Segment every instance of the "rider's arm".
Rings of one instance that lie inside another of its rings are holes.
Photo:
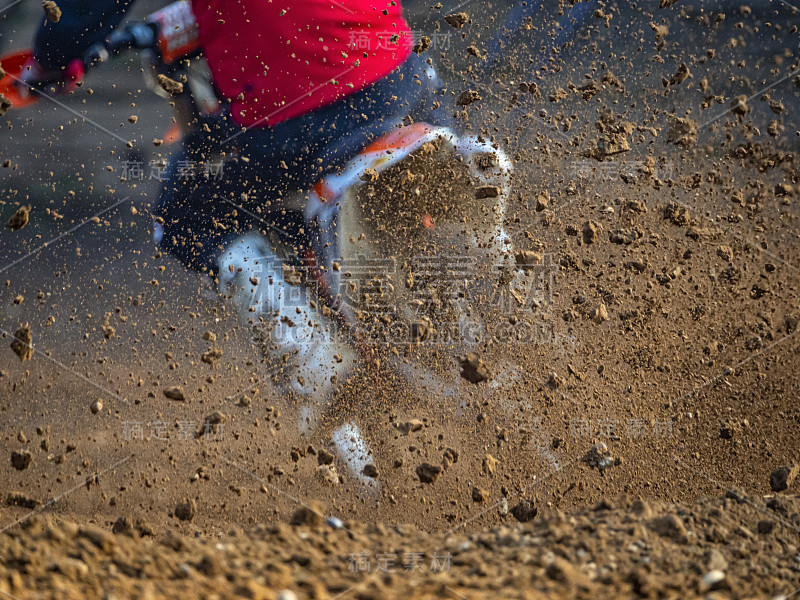
[[[34,45],[34,56],[44,71],[56,71],[67,65],[71,60],[82,57],[83,53],[93,44],[102,40],[120,23],[129,7],[133,4],[134,0],[59,0],[58,5],[63,13],[57,24],[45,19],[36,35]]]

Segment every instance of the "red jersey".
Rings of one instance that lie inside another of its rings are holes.
[[[230,101],[233,118],[243,126],[268,127],[315,110],[363,89],[393,71],[409,57],[413,43],[411,31],[403,17],[399,0],[192,0],[192,9],[197,21],[201,45],[218,90]]]

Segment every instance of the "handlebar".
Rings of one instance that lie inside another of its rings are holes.
[[[132,23],[119,30],[115,31],[106,39],[91,46],[84,54],[82,59],[86,69],[106,61],[111,57],[130,49],[155,49],[158,41],[157,23]]]

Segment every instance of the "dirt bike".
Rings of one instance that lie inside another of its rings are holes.
[[[490,303],[499,283],[512,291],[531,286],[532,265],[521,265],[503,228],[514,169],[504,150],[478,137],[460,135],[450,128],[423,123],[398,124],[393,130],[364,147],[344,168],[321,179],[307,191],[287,199],[284,208],[302,215],[308,242],[297,257],[297,247],[255,222],[219,255],[218,291],[252,330],[277,386],[301,398],[298,420],[301,433],[312,435],[342,384],[355,374],[367,372],[376,382],[388,371],[412,386],[427,388],[444,398],[453,397],[461,378],[436,375],[432,365],[455,372],[465,364],[470,349],[491,334],[462,289],[441,293],[435,285],[445,279],[489,282],[476,298],[479,303]],[[140,21],[127,24],[87,51],[73,77],[129,49],[141,53],[149,89],[174,103],[178,128],[167,137],[176,140],[190,133],[204,117],[220,112],[222,105],[203,63],[196,25],[188,2],[178,1]],[[366,468],[374,459],[359,423],[345,415],[329,434],[337,454],[353,477],[373,487],[379,487]],[[19,53],[1,60],[10,77],[3,82],[4,92],[18,108],[37,100],[37,90],[20,90],[18,83],[31,53]],[[170,95],[158,83],[160,75],[184,83],[182,92]],[[512,367],[505,383],[494,381],[496,387],[513,381]]]

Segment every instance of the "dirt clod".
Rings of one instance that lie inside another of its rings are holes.
[[[47,19],[54,23],[58,23],[62,15],[62,11],[58,6],[53,0],[43,0],[42,5]]]
[[[335,464],[320,464],[317,468],[317,474],[321,481],[326,484],[332,486],[337,486],[342,482]]]
[[[116,534],[125,535],[134,538],[149,536],[155,536],[155,531],[142,517],[120,516],[114,523],[112,527],[112,533]]]
[[[317,455],[318,465],[329,465],[333,463],[335,456],[331,453],[324,449],[320,449]]]
[[[34,353],[32,331],[29,325],[26,323],[15,332],[11,344],[12,349],[22,362],[29,360],[33,357]]]
[[[489,476],[493,476],[498,466],[498,460],[490,454],[486,454],[482,462],[482,469],[484,473]]]
[[[770,486],[773,491],[778,492],[787,490],[794,482],[800,472],[800,465],[796,464],[780,466],[772,472],[770,476]]]
[[[595,242],[598,238],[600,229],[600,225],[594,221],[589,221],[584,224],[583,231],[583,237],[584,243],[590,244]]]
[[[41,503],[41,502],[28,496],[21,492],[14,491],[9,493],[6,499],[6,504],[9,506],[15,506],[30,509],[36,509]]]
[[[460,28],[464,26],[469,20],[469,16],[463,12],[453,13],[445,16],[444,18],[446,22],[450,25],[455,28]]]
[[[321,527],[325,521],[325,508],[323,504],[315,501],[296,509],[291,517],[290,524],[297,526],[305,526],[313,528]]]
[[[460,358],[461,366],[461,377],[465,379],[471,383],[476,384],[491,379],[492,376],[488,366],[477,353],[472,352]]]
[[[517,521],[524,523],[532,520],[538,515],[538,510],[531,501],[523,499],[511,509],[511,513]]]
[[[170,95],[176,95],[182,93],[183,89],[183,84],[168,77],[160,73],[157,78],[159,86]]]
[[[22,229],[28,224],[30,216],[30,206],[20,206],[17,210],[9,219],[7,222],[6,227],[14,231]]]
[[[216,363],[221,358],[223,354],[223,350],[218,347],[213,347],[208,350],[201,355],[202,362],[212,365]]]
[[[13,467],[17,470],[23,470],[27,469],[30,465],[32,461],[32,454],[25,450],[20,450],[16,451],[12,451],[11,456],[11,463]]]
[[[421,431],[424,426],[424,422],[418,419],[411,419],[397,424],[397,429],[404,435],[409,435],[414,432]]]
[[[480,100],[481,98],[478,92],[474,90],[464,90],[459,96],[456,101],[456,106],[460,107],[467,106],[475,102]]]
[[[430,463],[422,463],[416,467],[416,473],[422,483],[431,484],[435,482],[439,477],[443,470],[441,466],[429,464]]]
[[[473,501],[477,503],[481,503],[485,501],[488,497],[488,492],[484,489],[476,486],[472,488],[471,496]]]
[[[686,538],[687,532],[686,528],[682,520],[677,516],[673,514],[670,514],[652,519],[646,524],[649,528],[660,536],[669,538],[678,541]]]
[[[583,458],[583,461],[591,467],[597,468],[601,472],[605,471],[613,465],[613,460],[610,452],[604,442],[598,442],[592,446],[592,447]]]
[[[694,120],[687,118],[676,118],[673,122],[667,134],[667,141],[674,144],[687,148],[691,147],[697,142],[698,136],[698,125]]]
[[[186,396],[181,386],[171,386],[164,389],[163,393],[166,398],[177,401],[186,401]]]
[[[174,513],[177,518],[183,521],[191,521],[195,516],[197,512],[197,502],[193,499],[185,499],[175,507]]]

